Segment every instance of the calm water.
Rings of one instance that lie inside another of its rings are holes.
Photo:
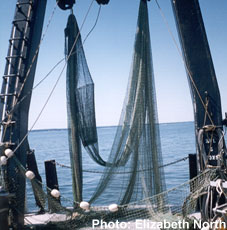
[[[67,130],[43,130],[39,131],[34,131],[30,134],[29,139],[31,148],[35,149],[36,157],[40,173],[44,183],[45,183],[44,161],[54,159],[61,164],[70,165],[68,147]],[[186,122],[182,123],[169,123],[160,125],[161,142],[162,146],[163,163],[165,164],[182,158],[186,156],[190,153],[195,153],[195,148],[194,125],[192,122]],[[188,161],[183,161],[177,164],[165,167],[165,173],[167,188],[174,187],[188,180],[189,176]],[[116,127],[100,127],[98,129],[100,153],[104,159],[107,159],[114,138]],[[71,173],[70,169],[57,166],[57,171],[61,195],[72,200]],[[100,174],[84,173],[84,200],[89,200],[99,180]],[[97,165],[91,160],[86,152],[83,153],[84,169],[95,170],[102,170],[102,167]],[[28,205],[30,209],[34,208],[31,188],[28,184],[28,191],[27,195]]]

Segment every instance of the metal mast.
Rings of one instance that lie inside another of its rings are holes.
[[[31,92],[33,85],[36,66],[39,47],[41,36],[46,5],[46,0],[18,0],[16,6],[11,35],[9,42],[8,54],[6,58],[6,63],[1,92],[0,109],[0,115],[2,119],[1,126],[1,155],[3,155],[6,148],[10,148],[13,152],[16,149],[14,154],[23,166],[26,167],[27,155],[29,148],[27,137],[18,149],[18,146],[27,133],[28,129],[28,119],[31,96]],[[4,172],[4,180],[7,191],[14,194],[11,211],[12,223],[16,229],[20,229],[23,225],[24,221],[25,197],[25,181],[24,177],[20,172],[20,170],[14,159],[10,158],[3,170]]]
[[[196,138],[199,166],[199,170],[202,171],[208,167],[225,166],[224,157],[223,157],[225,146],[222,132],[223,128],[222,113],[220,95],[212,59],[201,12],[198,0],[171,0],[178,30],[180,40],[185,63],[185,66],[189,82],[193,104],[194,111],[195,125]]]
[[[200,173],[207,169],[216,169],[217,179],[218,177],[222,184],[222,180],[226,181],[226,157],[227,153],[224,139],[222,114],[220,94],[211,55],[205,29],[198,0],[171,0],[175,17],[184,58],[186,70],[189,82],[193,104],[195,123],[195,132],[197,148],[197,163]],[[211,181],[206,193],[198,198],[198,204],[197,208],[201,211],[201,221],[210,221],[221,213],[226,213],[226,207],[222,204],[226,204],[226,198],[221,192],[220,194],[216,192],[216,181]],[[216,211],[212,208],[216,207]],[[196,161],[192,164],[195,165]]]

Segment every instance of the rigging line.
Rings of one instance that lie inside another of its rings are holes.
[[[19,105],[21,103],[26,99],[26,97],[30,95],[33,91],[35,89],[49,77],[49,76],[61,62],[65,60],[65,58],[63,58],[55,64],[52,68],[44,77],[44,78],[39,81],[26,95],[22,98],[17,103],[11,110],[8,114],[12,114],[14,111]],[[102,5],[100,5],[97,17],[94,25],[86,36],[83,42],[83,44],[85,43],[87,39],[90,35],[96,26],[98,21],[99,15],[100,17],[101,6]],[[2,123],[5,119],[3,119],[0,123],[1,125]],[[70,55],[73,55],[77,52],[74,52]]]
[[[85,43],[87,39],[93,31],[94,30],[96,26],[100,15],[101,10],[101,6],[100,4],[99,8],[95,23],[89,32],[86,36],[83,42],[83,45]]]
[[[29,96],[33,91],[34,90],[50,76],[50,75],[58,66],[59,65],[66,59],[64,58],[61,59],[61,60],[57,62],[47,74],[32,88],[25,96],[20,99],[20,101],[18,101],[16,105],[10,110],[9,114],[13,113],[14,111],[19,105],[21,103],[28,97],[26,96]],[[0,123],[1,124],[3,123],[5,119],[3,119]]]
[[[80,35],[80,31],[81,31],[87,18],[93,4],[95,0],[92,0],[92,1],[87,12],[87,14],[86,14],[81,26],[77,35],[74,42],[69,54],[67,58],[66,57],[66,62],[65,67],[69,59],[73,52],[73,50]]]
[[[59,2],[57,2],[48,21],[45,31],[36,50],[34,57],[33,57],[31,65],[29,67],[28,71],[27,71],[25,79],[18,94],[18,99],[22,91],[24,86],[29,74],[30,74],[31,69],[38,55],[38,54],[41,44],[43,41],[46,35],[48,30],[51,23],[57,7],[57,3]]]
[[[207,125],[206,124],[208,111],[209,101],[209,100],[206,96],[206,104],[205,102],[206,107],[204,115],[204,119],[203,126]]]
[[[52,89],[48,97],[41,110],[31,127],[28,131],[27,133],[16,147],[13,152],[14,153],[16,152],[19,147],[20,147],[27,137],[30,132],[31,132],[41,116],[45,108],[54,92],[58,84],[65,69],[67,65],[67,63],[73,52],[72,52],[75,46],[80,35],[80,31],[81,31],[84,25],[90,11],[93,4],[95,0],[92,0],[92,1],[89,7],[84,19],[77,35],[74,42],[69,54],[66,59],[66,61]]]
[[[188,156],[183,158],[182,158],[172,162],[168,163],[164,165],[159,166],[158,168],[162,168],[178,163],[182,161],[184,161],[188,159],[189,158]],[[83,170],[83,172],[92,173],[96,173],[100,174],[104,172],[103,171],[89,170]],[[63,168],[71,168],[71,166],[69,166],[56,162],[55,161],[55,165],[57,165]],[[118,171],[120,172],[116,172],[112,174],[128,174],[134,172],[132,171],[123,171],[125,172]],[[137,170],[137,172],[141,172],[153,170],[153,168],[149,168],[151,169],[145,169]]]
[[[30,74],[31,69],[38,55],[38,54],[41,44],[43,41],[46,35],[48,30],[51,23],[56,10],[58,1],[57,1],[55,5],[51,15],[49,19],[46,27],[45,32],[44,32],[39,44],[36,50],[34,57],[33,57],[31,65],[29,67],[28,71],[27,71],[25,79],[22,85],[18,94],[18,98],[17,96],[18,99],[20,95],[24,87],[24,86],[29,74]]]
[[[15,155],[14,154],[12,158],[17,165],[19,169],[23,174],[24,177],[27,178],[25,174],[27,171],[27,170],[21,163]],[[37,184],[38,184],[42,187],[47,189],[46,190],[46,192],[51,192],[52,189],[50,188],[46,185],[40,181],[35,177],[33,180],[35,180]],[[64,198],[65,201],[71,201],[71,200],[66,197],[63,197],[63,195],[61,195],[61,198]],[[44,193],[45,197],[48,197],[48,194],[47,193],[46,194],[44,190],[41,191]],[[76,204],[80,204],[77,202],[73,201]]]
[[[168,31],[178,51],[178,52],[182,59],[186,69],[186,71],[192,83],[199,98],[205,110],[206,110],[206,106],[198,89],[192,77],[192,75],[186,64],[185,60],[182,53],[174,36],[172,30],[171,30],[167,19],[159,3],[158,4],[158,0],[155,0],[156,3],[158,8],[160,11],[162,17],[166,25]],[[213,126],[214,124],[214,123],[208,111],[207,114],[209,118]]]
[[[32,61],[26,73],[24,81],[20,88],[16,99],[15,100],[13,105],[12,106],[12,111],[11,109],[12,113],[14,111],[14,107],[17,105],[20,95],[21,94],[25,84],[27,80],[30,73],[32,67],[38,55],[38,54],[41,44],[43,41],[46,35],[48,30],[51,23],[56,10],[58,1],[57,1],[52,12],[47,24],[46,28],[41,39],[39,44],[32,59]],[[2,120],[9,119],[13,115],[10,112],[6,114],[6,117]],[[5,127],[1,138],[4,138],[5,134],[5,131],[7,127],[6,125]],[[2,124],[2,121],[1,122]]]

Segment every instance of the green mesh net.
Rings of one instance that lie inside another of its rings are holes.
[[[80,140],[74,137],[79,136],[84,146],[95,161],[99,164],[106,166],[97,188],[89,202],[99,204],[100,198],[103,203],[108,204],[109,188],[112,187],[112,193],[115,198],[115,203],[120,204],[126,204],[130,202],[134,202],[159,193],[165,190],[165,185],[163,169],[159,167],[162,163],[160,139],[153,72],[150,42],[147,5],[146,1],[141,1],[139,12],[137,30],[135,41],[132,67],[125,100],[120,120],[110,154],[107,163],[103,161],[99,154],[94,107],[94,89],[92,80],[87,65],[80,36],[78,38],[79,30],[74,16],[70,14],[66,32],[68,56],[69,55],[67,76],[68,98],[69,132],[70,151],[74,181],[81,177],[82,173],[82,167],[79,172],[75,165],[81,164],[81,157]],[[79,187],[75,193],[81,193],[82,187],[81,182],[73,185]],[[80,202],[82,198],[75,200]]]
[[[130,202],[134,202],[159,193],[165,190],[165,185],[163,169],[159,167],[162,163],[162,159],[156,102],[155,89],[152,62],[148,18],[147,3],[141,0],[140,6],[134,48],[134,52],[130,77],[128,87],[120,120],[108,161],[112,166],[106,167],[96,190],[90,202],[99,203],[100,199],[105,199],[108,205],[108,196],[106,191],[109,186],[113,189],[113,193],[115,197],[115,202],[119,204],[126,204]],[[120,175],[119,172],[125,172]]]
[[[199,197],[208,190],[211,180],[215,178],[216,170],[208,170],[192,180],[171,190],[166,190],[161,151],[154,80],[152,63],[148,17],[147,2],[141,0],[140,5],[132,66],[127,91],[121,116],[110,154],[106,163],[99,152],[94,107],[94,86],[85,57],[77,23],[73,13],[69,17],[66,32],[66,49],[68,65],[67,74],[67,82],[69,146],[73,179],[73,185],[74,201],[61,196],[57,190],[54,191],[42,184],[40,179],[28,175],[28,171],[14,155],[11,159],[17,166],[17,174],[24,178],[28,178],[35,195],[35,199],[46,212],[38,214],[25,214],[25,230],[35,227],[43,229],[119,229],[119,224],[126,225],[128,229],[137,229],[137,222],[142,221],[142,229],[166,229],[160,225],[154,228],[150,224],[155,223],[173,222],[190,219],[197,210]],[[95,162],[104,167],[103,173],[88,204],[82,206],[82,169],[81,143]],[[110,195],[114,204],[110,206],[109,199]],[[100,203],[105,204],[99,207]],[[180,227],[174,229],[184,229]]]
[[[38,194],[42,194],[43,198],[48,199],[51,206],[55,207],[55,212],[51,212],[39,215],[29,214],[25,215],[25,226],[28,228],[35,225],[45,229],[123,229],[125,225],[129,229],[172,229],[168,227],[164,228],[164,224],[179,223],[179,226],[173,229],[192,229],[194,219],[200,220],[197,210],[198,208],[198,199],[208,190],[211,180],[215,179],[217,174],[215,170],[208,170],[191,180],[172,189],[136,202],[132,202],[128,204],[120,205],[114,210],[107,206],[91,206],[86,209],[79,208],[75,209],[67,207],[73,203],[65,197],[61,196],[61,201],[65,206],[60,206],[58,201],[48,193],[39,190],[40,186],[37,185],[37,190]],[[183,221],[187,224],[182,225]]]

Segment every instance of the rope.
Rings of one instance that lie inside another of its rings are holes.
[[[9,114],[13,113],[20,104],[31,94],[32,94],[32,92],[48,78],[51,74],[58,66],[59,65],[66,59],[64,58],[63,58],[55,64],[52,68],[38,83],[23,97],[22,97],[20,101],[18,101],[16,105],[10,110]],[[3,123],[5,119],[3,119],[0,123],[0,124],[4,124]]]
[[[48,77],[55,69],[61,62],[65,60],[65,58],[62,58],[59,62],[55,64],[53,68],[47,73],[45,77],[38,82],[20,101],[14,106],[10,112],[11,114],[27,96],[32,93],[33,90],[35,89],[48,78]],[[27,133],[13,152],[14,154],[16,151],[27,137],[28,135],[32,130],[39,118],[49,100],[52,94],[58,83],[66,65],[67,64],[65,64],[49,96],[47,100],[37,118],[33,124],[31,128]],[[13,159],[16,161],[17,165],[21,167],[21,168],[25,173],[26,169],[23,166],[19,161],[15,155],[14,155]],[[92,28],[91,30],[86,37],[85,41],[94,29],[97,23],[101,8],[102,7],[100,7],[97,18],[95,24]],[[85,22],[94,0],[93,0],[91,4],[85,17],[81,27],[79,31],[80,31],[81,31]],[[74,54],[74,52],[72,52],[73,48],[72,49],[67,60],[71,57],[70,56]],[[80,32],[78,34],[78,35],[75,40],[74,45],[74,47],[78,39]],[[2,124],[4,120],[3,119],[0,123],[1,124]],[[50,19],[48,24],[49,25],[51,20]],[[53,13],[52,12],[52,16],[51,19],[53,17]],[[2,176],[1,172],[0,175],[1,176]],[[41,184],[43,185],[42,182]],[[47,32],[47,29],[46,30]],[[44,39],[44,36],[43,37]]]
[[[10,117],[11,117],[14,110],[18,103],[18,101],[23,89],[26,82],[30,73],[32,67],[38,55],[40,47],[46,35],[53,18],[54,15],[57,7],[57,2],[56,4],[49,19],[45,30],[38,46],[32,59],[32,61],[26,73],[24,81],[21,86],[21,88],[20,88],[17,96],[13,103],[11,111],[6,114],[6,117],[5,118],[3,114],[3,118],[4,117],[2,121],[1,122],[7,119],[11,120],[10,119]],[[5,131],[7,127],[6,125],[5,128],[3,131],[2,136],[1,138],[3,139],[5,135]],[[6,113],[6,111],[4,112]]]
[[[201,94],[200,94],[198,89],[192,77],[192,75],[189,70],[182,53],[174,36],[171,29],[170,28],[168,21],[161,7],[158,2],[158,0],[155,0],[156,3],[158,8],[159,8],[161,15],[167,27],[167,29],[177,49],[179,54],[182,59],[186,69],[186,71],[189,77],[191,82],[194,87],[197,94],[206,112],[206,105],[202,98]],[[211,117],[211,116],[207,110],[207,115],[209,119],[212,124],[213,126],[214,124],[214,123]]]
[[[36,50],[35,54],[32,60],[32,62],[26,74],[25,80],[24,81],[18,94],[18,97],[16,98],[19,98],[24,86],[26,81],[28,77],[32,67],[38,55],[38,54],[41,44],[43,41],[46,35],[48,30],[51,23],[57,7],[57,3],[59,2],[56,2],[56,3],[53,10],[51,15],[49,19],[46,27],[45,32],[44,32],[39,44],[37,49]]]
[[[172,162],[168,163],[164,165],[159,166],[159,168],[163,168],[171,165],[179,163],[179,162],[187,160],[189,158],[188,156],[183,158],[182,158]],[[89,173],[93,173],[102,174],[103,172],[104,171],[90,170],[83,170],[83,172]],[[55,165],[65,168],[70,168],[71,170],[71,166],[66,165],[56,162],[55,161]],[[113,174],[129,174],[133,172],[131,171],[127,171],[125,172],[122,171],[118,172],[113,172]],[[139,172],[150,171],[154,169],[152,168],[148,169],[137,170],[136,172]]]
[[[47,105],[57,86],[67,65],[67,62],[71,56],[73,52],[72,52],[75,46],[80,34],[80,32],[82,29],[85,23],[89,13],[93,4],[94,0],[92,0],[92,1],[85,16],[81,26],[78,33],[76,37],[73,45],[64,65],[61,72],[60,73],[49,95],[41,110],[31,127],[21,141],[14,150],[13,152],[14,154],[17,150],[22,144],[25,140],[29,134],[31,132],[38,121]]]
[[[95,24],[94,25],[86,36],[83,42],[83,45],[85,43],[87,39],[93,31],[94,30],[96,26],[100,15],[101,9],[101,5],[100,5],[96,19]]]
[[[19,104],[23,102],[27,97],[28,96],[40,85],[44,82],[57,67],[65,60],[65,56],[64,58],[60,59],[52,68],[36,85],[22,98],[17,103],[11,110],[8,114],[8,115],[13,113],[15,109],[19,106]],[[83,44],[85,43],[87,39],[93,31],[95,28],[97,24],[99,16],[100,16],[101,9],[101,5],[100,5],[97,17],[94,25],[86,36],[83,42]],[[3,119],[0,123],[1,124],[3,123],[5,119]],[[74,55],[76,53],[74,52],[70,55]]]

